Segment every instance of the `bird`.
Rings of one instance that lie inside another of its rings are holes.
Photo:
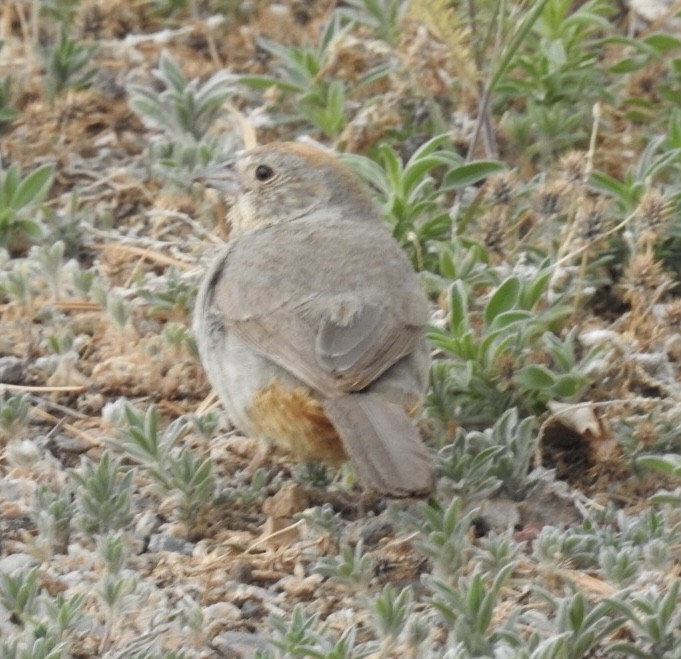
[[[323,148],[296,142],[274,142],[239,153],[236,158],[203,176],[203,183],[233,203],[230,210],[231,229],[225,247],[208,269],[199,288],[193,316],[193,330],[205,372],[233,426],[260,441],[264,454],[276,446],[297,461],[320,461],[335,467],[349,459],[361,488],[394,498],[425,496],[434,490],[436,478],[432,459],[411,418],[419,410],[428,380],[430,353],[425,337],[430,305],[410,261],[392,234],[368,188],[335,154]]]

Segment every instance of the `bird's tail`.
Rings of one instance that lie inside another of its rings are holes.
[[[429,494],[434,489],[435,475],[430,454],[422,442],[411,420],[401,406],[389,402],[376,393],[350,393],[324,402],[325,412],[337,431],[362,485],[383,494],[399,497]]]

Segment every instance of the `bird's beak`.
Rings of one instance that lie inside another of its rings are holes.
[[[241,189],[233,164],[228,162],[210,167],[194,175],[193,180],[201,183],[207,187],[215,189],[226,194],[226,195],[236,197],[240,193]]]

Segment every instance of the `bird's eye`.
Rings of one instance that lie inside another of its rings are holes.
[[[274,170],[270,166],[266,165],[259,165],[255,171],[255,178],[259,181],[263,182],[272,179],[274,176]]]

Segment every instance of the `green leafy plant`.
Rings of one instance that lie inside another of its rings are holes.
[[[350,545],[344,545],[337,556],[331,556],[323,558],[319,561],[315,569],[319,574],[332,578],[339,583],[353,590],[365,590],[373,576],[373,561],[363,550],[363,544],[360,540],[353,549]]]
[[[46,18],[56,22],[63,28],[70,26],[77,11],[80,0],[45,0],[41,4],[41,11]]]
[[[679,606],[680,581],[676,578],[666,585],[666,592],[661,592],[656,588],[652,587],[642,594],[628,597],[610,597],[604,602],[612,611],[620,615],[627,621],[627,625],[634,637],[634,641],[614,643],[610,647],[611,652],[618,652],[627,656],[645,658],[653,656],[672,657],[678,647],[679,639],[679,625],[681,621],[681,610]]]
[[[337,14],[351,21],[367,27],[373,30],[377,37],[394,46],[402,33],[402,21],[408,8],[409,3],[402,0],[349,0],[337,10]]]
[[[48,550],[62,553],[66,551],[72,529],[72,524],[76,510],[71,499],[72,493],[68,487],[58,492],[54,492],[45,485],[41,485],[36,492],[33,504],[32,517],[39,532],[37,540],[41,543],[47,545]]]
[[[64,259],[65,245],[63,241],[56,241],[53,244],[33,247],[30,253],[31,260],[35,265],[34,271],[42,276],[47,283],[51,291],[53,298],[58,300],[61,296],[62,282],[62,272],[64,265]]]
[[[607,39],[605,44],[625,46],[618,50],[621,58],[609,67],[609,73],[627,77],[650,68],[656,80],[656,93],[664,103],[680,108],[679,95],[680,88],[677,73],[681,64],[679,53],[681,41],[671,30],[662,29],[638,35],[634,38],[630,36],[616,35]],[[626,107],[628,118],[634,121],[656,122],[657,118],[664,114],[659,112],[659,103],[657,106],[643,95],[635,95],[628,99]]]
[[[39,590],[38,577],[39,571],[35,568],[30,570],[17,573],[16,576],[0,572],[0,605],[9,613],[16,617],[22,624],[26,624],[37,612],[37,602]]]
[[[532,657],[580,656],[585,657],[591,653],[598,652],[603,648],[603,642],[622,625],[622,617],[613,614],[613,610],[604,600],[593,606],[581,592],[571,593],[564,597],[557,597],[542,589],[537,589],[537,593],[553,610],[551,617],[544,615],[540,609],[528,611],[524,617],[529,625],[536,630],[529,644],[522,640],[519,649],[529,646],[534,650]],[[612,646],[608,645],[608,651],[613,652]]]
[[[347,123],[346,105],[348,98],[348,88],[343,81],[322,75],[331,55],[331,45],[347,27],[343,23],[339,14],[334,13],[326,24],[320,35],[317,45],[286,46],[265,38],[259,39],[258,44],[265,52],[277,59],[278,65],[274,75],[243,75],[238,78],[242,84],[255,89],[266,89],[273,86],[294,97],[297,112],[302,118],[318,128],[327,137],[336,137]],[[355,86],[360,86],[365,82],[360,79]],[[371,72],[371,78],[375,80],[376,72]]]
[[[100,534],[126,527],[132,521],[132,481],[135,470],[123,468],[120,460],[112,457],[107,450],[102,456],[98,464],[83,458],[80,469],[69,471],[70,475],[77,485],[76,493],[76,503],[78,512],[76,520],[79,526],[88,533]]]
[[[167,52],[163,52],[160,57],[158,67],[153,74],[162,89],[158,90],[138,84],[129,86],[131,108],[146,122],[172,138],[191,138],[197,143],[204,139],[216,120],[224,111],[225,102],[234,94],[234,76],[225,71],[218,72],[202,83],[197,79],[187,80],[175,59]]]
[[[470,555],[471,549],[469,539],[469,534],[475,511],[465,511],[463,499],[455,496],[447,506],[443,507],[434,501],[422,506],[423,520],[418,526],[420,534],[418,545],[421,550],[433,560],[437,572],[446,575],[457,575],[465,565]]]
[[[450,286],[448,329],[431,328],[429,338],[446,356],[446,360],[435,364],[431,374],[432,388],[427,397],[427,409],[445,425],[455,419],[466,425],[490,423],[504,411],[515,406],[521,406],[530,412],[537,412],[551,399],[575,400],[590,383],[588,367],[600,354],[602,347],[596,346],[583,356],[578,356],[576,348],[577,334],[573,330],[562,339],[554,331],[571,311],[570,307],[557,303],[544,307],[541,301],[547,290],[552,269],[544,265],[528,277],[509,276],[490,292],[482,310],[477,310],[479,297],[476,288],[457,278]],[[456,406],[448,406],[447,401],[456,400]],[[531,363],[537,359],[549,364]]]
[[[27,426],[31,407],[29,398],[27,394],[15,394],[5,391],[0,396],[0,437],[10,438],[18,434],[20,430]]]
[[[470,656],[484,656],[489,654],[493,648],[496,634],[490,632],[495,607],[498,602],[501,589],[506,583],[515,567],[515,563],[511,563],[497,573],[491,580],[479,568],[469,577],[461,577],[455,587],[438,578],[428,577],[423,579],[433,593],[430,602],[435,610],[440,614],[450,630],[450,643],[460,643],[468,652]]]
[[[189,280],[185,277],[175,268],[170,268],[164,273],[164,277],[146,283],[138,288],[137,294],[152,306],[161,315],[166,315],[172,318],[186,320],[190,315],[196,294],[197,287],[195,282]]]
[[[47,599],[45,602],[45,609],[51,623],[54,623],[56,627],[56,634],[62,638],[74,630],[82,619],[82,610],[86,600],[85,594],[79,593],[67,598],[61,592],[53,599]]]
[[[468,163],[451,148],[449,135],[444,134],[433,137],[420,146],[405,163],[392,146],[385,144],[379,147],[376,161],[363,156],[349,154],[343,157],[377,193],[385,216],[393,228],[393,235],[409,252],[417,269],[432,269],[437,260],[437,253],[431,253],[430,246],[451,235],[453,221],[448,212],[442,209],[441,196],[479,182],[489,175],[503,170],[503,165],[495,161],[477,161]]]
[[[178,517],[191,529],[196,532],[216,495],[212,461],[208,458],[202,459],[196,456],[189,448],[178,446],[178,442],[187,430],[187,420],[182,417],[170,424],[164,431],[160,431],[158,410],[151,405],[143,415],[129,403],[123,406],[123,420],[120,429],[121,441],[115,443],[127,456],[140,464],[151,479],[155,490],[160,495],[173,497]]]
[[[6,247],[11,251],[27,241],[40,237],[41,227],[36,217],[38,208],[50,189],[53,180],[54,168],[51,164],[42,165],[23,178],[19,164],[15,163],[4,170],[0,170],[0,247]]]
[[[97,46],[87,45],[69,37],[66,29],[62,28],[57,42],[45,53],[46,65],[45,84],[49,98],[53,99],[67,89],[72,88],[82,89],[88,87],[96,74],[96,70],[92,65],[92,59]]]
[[[225,115],[227,103],[234,93],[234,82],[235,76],[225,71],[219,71],[204,82],[186,78],[174,58],[167,52],[162,52],[158,67],[153,73],[161,89],[139,84],[130,85],[128,89],[131,107],[146,124],[161,132],[159,137],[152,140],[148,148],[149,161],[153,171],[182,187],[186,187],[186,174],[227,159],[236,147],[228,135],[210,135],[218,118]]]
[[[549,0],[532,5],[523,15],[517,7],[509,8],[508,16],[500,15],[498,20],[508,24],[508,48],[502,53],[497,71],[506,68],[496,75],[492,105],[495,109],[513,107],[514,101],[522,105],[522,111],[511,111],[506,120],[510,135],[517,141],[517,147],[528,153],[548,157],[578,143],[586,144],[593,105],[597,100],[606,100],[607,88],[603,83],[603,70],[598,65],[605,37],[613,30],[607,16],[613,11],[611,5],[603,0],[592,0],[575,9],[568,0]],[[516,42],[514,36],[523,37]]]
[[[258,656],[262,658],[270,658],[283,659],[287,657],[326,657],[336,659],[345,659],[364,658],[375,652],[375,648],[370,644],[358,644],[356,625],[352,625],[348,627],[337,637],[330,632],[328,624],[321,623],[318,614],[308,615],[302,605],[297,605],[288,619],[281,616],[274,616],[269,619],[274,634],[269,643],[275,647],[275,652],[261,652]]]
[[[19,114],[16,108],[12,107],[10,104],[12,99],[11,90],[12,79],[10,75],[0,78],[0,128],[2,128],[4,124],[10,124]],[[2,51],[4,45],[4,41],[0,40],[0,51]]]

